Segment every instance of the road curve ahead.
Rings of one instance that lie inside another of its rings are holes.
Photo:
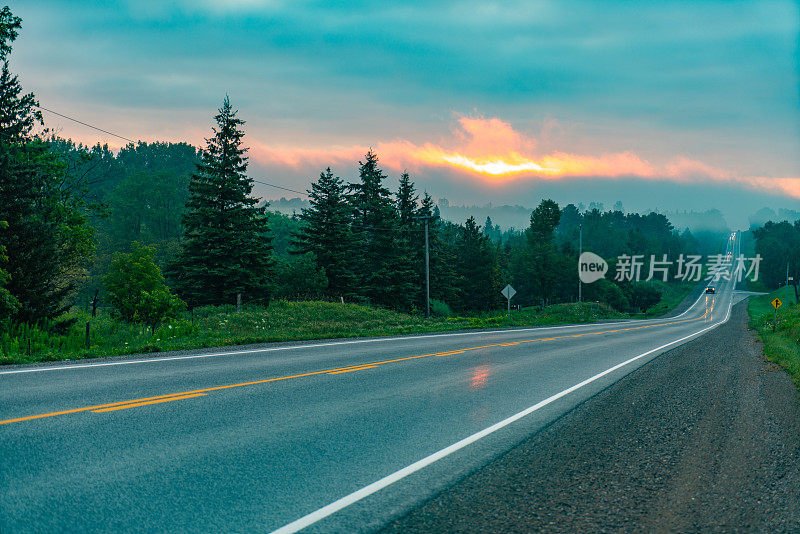
[[[615,323],[328,342],[172,357],[0,369],[0,531],[274,531],[372,531],[487,462],[659,354],[699,336],[727,320],[735,296],[731,282],[722,282],[714,295],[703,295],[684,313],[670,318]]]

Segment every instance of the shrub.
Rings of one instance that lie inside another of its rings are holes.
[[[436,317],[447,317],[451,316],[453,312],[450,307],[446,302],[440,300],[434,299],[430,299],[430,310],[431,316]]]
[[[643,312],[660,301],[661,297],[661,292],[657,289],[649,285],[637,284],[632,287],[630,300],[632,306],[639,309]]]
[[[108,293],[107,299],[112,306],[114,315],[128,322],[140,322],[150,326],[152,330],[166,318],[175,318],[185,307],[185,303],[170,293],[160,269],[154,262],[155,249],[134,241],[130,253],[117,253],[109,268],[109,271],[105,278],[105,286]]]

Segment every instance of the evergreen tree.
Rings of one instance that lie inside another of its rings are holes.
[[[0,321],[5,321],[13,315],[19,307],[19,303],[6,287],[9,281],[10,277],[9,273],[1,267],[9,259],[5,254],[5,247],[0,244]],[[0,221],[0,229],[5,229],[8,224],[4,221]]]
[[[436,205],[428,193],[425,193],[418,211],[418,216],[429,216],[429,250],[431,299],[439,300],[451,305],[455,305],[459,302],[460,292],[459,277],[455,270],[456,258],[454,247],[443,240],[441,235],[443,223],[441,219]],[[420,268],[420,276],[424,276],[424,263]]]
[[[244,120],[237,118],[227,95],[215,118],[217,126],[213,130],[214,136],[206,140],[207,144],[189,184],[190,197],[183,220],[185,235],[181,250],[170,271],[170,276],[180,295],[192,306],[211,304],[234,303],[239,292],[245,301],[268,302],[271,295],[272,278],[274,263],[265,207],[257,208],[258,200],[251,196],[254,181],[246,176],[247,164],[246,149],[242,145]]]
[[[401,309],[424,309],[424,289],[425,281],[424,276],[425,262],[424,239],[424,221],[419,220],[418,205],[419,198],[408,173],[405,172],[401,175],[397,194],[398,234],[396,245],[397,253],[397,260],[395,266],[397,283],[405,281],[406,291],[398,294],[399,299],[395,305]]]
[[[488,239],[481,231],[480,226],[476,224],[474,217],[470,217],[461,230],[457,246],[458,259],[457,264],[459,273],[461,277],[461,307],[467,309],[490,310],[499,303],[500,287],[494,247],[490,243]]]
[[[397,196],[397,207],[400,225],[403,232],[408,233],[415,230],[415,218],[417,213],[419,198],[416,193],[414,184],[411,180],[408,172],[403,172],[400,178]]]
[[[527,247],[523,247],[519,252],[515,265],[518,270],[515,280],[527,295],[522,298],[529,298],[538,301],[550,302],[567,296],[559,290],[566,284],[565,280],[574,280],[574,284],[577,288],[577,273],[570,274],[568,263],[556,249],[554,245],[554,238],[555,230],[559,224],[561,213],[560,209],[554,201],[547,199],[541,201],[539,205],[531,214],[530,225],[525,234]]]
[[[390,191],[382,184],[387,177],[379,167],[377,155],[370,150],[366,155],[364,162],[359,162],[359,183],[350,184],[350,199],[355,215],[357,261],[355,270],[361,289],[360,293],[373,303],[391,307],[404,300],[412,284],[406,279],[401,279],[396,268],[398,261],[398,251],[396,246],[398,217]]]
[[[487,216],[484,225],[483,232],[490,240],[494,242],[498,242],[502,240],[502,232],[499,225],[494,225],[492,220],[490,216]]]
[[[32,132],[37,124],[44,123],[33,93],[24,94],[17,76],[10,72],[8,57],[12,42],[16,37],[22,21],[6,7],[0,13],[0,57],[2,61],[0,72],[0,203],[5,228],[0,229],[0,246],[4,247],[8,261],[6,265],[6,288],[19,304],[14,319],[31,323],[55,319],[70,306],[69,300],[79,279],[85,275],[84,264],[92,249],[92,231],[86,224],[86,204],[84,200],[84,182],[68,173],[64,162],[50,152],[48,143]]]
[[[323,268],[327,279],[327,293],[333,296],[352,296],[357,286],[352,266],[354,255],[354,237],[351,228],[351,208],[347,200],[345,185],[339,177],[335,177],[329,167],[320,176],[317,182],[313,183],[309,192],[309,201],[311,208],[303,210],[300,219],[303,223],[299,231],[295,233],[292,245],[296,253],[313,253],[319,266]]]

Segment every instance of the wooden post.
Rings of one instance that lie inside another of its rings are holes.
[[[241,311],[241,297],[242,297],[241,293],[237,293],[236,307],[236,311],[239,312]]]
[[[99,297],[98,299],[99,292],[99,288],[97,291],[96,289],[94,296],[92,300],[92,310],[91,317],[93,318],[96,316],[97,306],[99,302]]]
[[[777,307],[775,307],[774,314],[773,328],[772,331],[774,333],[776,332],[777,318]]]
[[[91,323],[90,321],[86,323],[85,337],[85,341],[86,347],[88,350],[90,347],[90,327]]]

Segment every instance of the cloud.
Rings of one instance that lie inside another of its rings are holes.
[[[644,180],[687,184],[710,183],[724,183],[756,190],[789,195],[800,199],[800,178],[788,177],[745,176],[681,155],[674,156],[661,165],[654,164],[631,151],[612,152],[595,155],[563,151],[537,152],[537,139],[516,130],[509,123],[498,118],[472,117],[460,117],[454,125],[451,137],[437,143],[429,142],[419,144],[403,139],[381,142],[372,147],[358,145],[341,147],[310,148],[256,144],[251,149],[252,159],[264,165],[300,169],[342,165],[349,165],[363,157],[367,150],[374,149],[384,166],[395,171],[410,169],[421,171],[427,168],[440,168],[449,169],[462,177],[488,186],[514,182],[556,181],[592,178],[601,179],[634,178]]]

